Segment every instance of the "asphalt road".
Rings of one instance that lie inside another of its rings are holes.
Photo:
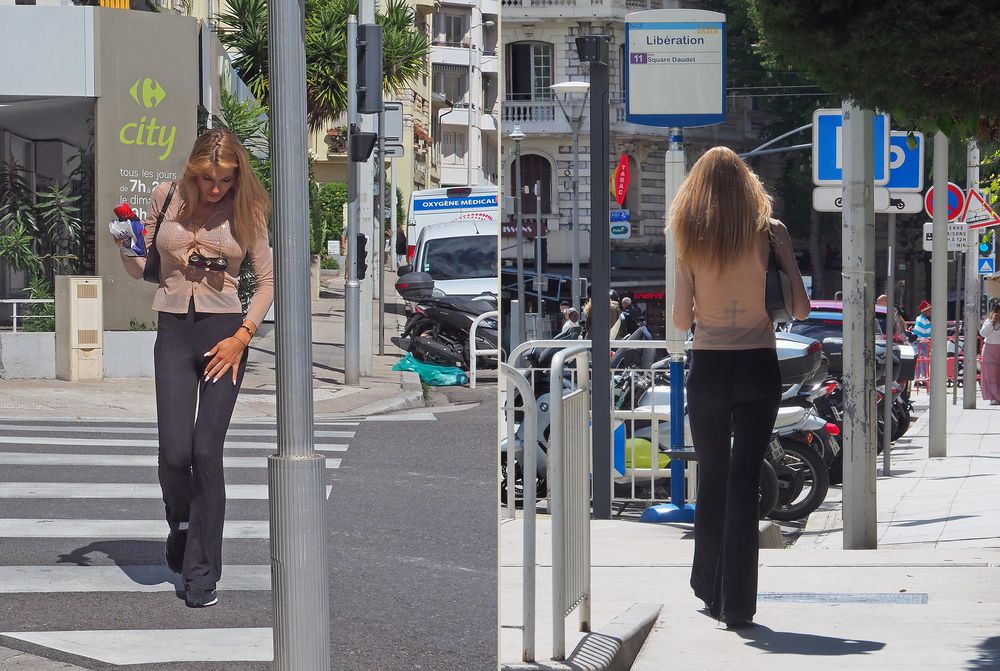
[[[435,422],[363,422],[340,469],[334,471],[330,521],[331,598],[333,669],[337,671],[399,671],[417,669],[464,671],[495,668],[497,657],[497,592],[496,405],[489,400],[472,409],[438,414]]]
[[[494,668],[497,656],[497,522],[495,500],[495,387],[458,393],[454,400],[479,399],[479,406],[420,420],[366,421],[335,428],[348,430],[347,436],[324,439],[345,444],[346,451],[324,453],[342,462],[327,470],[328,500],[332,668],[336,671],[459,670]],[[169,638],[175,628],[209,633],[209,646],[218,630],[255,631],[267,641],[273,619],[266,581],[269,553],[267,538],[227,538],[224,542],[224,582],[242,571],[265,575],[253,587],[220,588],[220,604],[204,610],[187,609],[174,591],[180,580],[163,566],[163,542],[158,536],[111,539],[87,526],[107,521],[162,521],[162,503],[154,496],[117,499],[103,493],[85,498],[52,495],[23,497],[10,488],[42,483],[68,487],[156,484],[155,465],[46,464],[34,461],[42,452],[52,459],[152,459],[156,448],[140,443],[156,436],[149,425],[129,428],[117,423],[108,426],[5,428],[6,443],[0,445],[0,529],[0,571],[25,570],[37,581],[49,570],[107,568],[113,575],[87,576],[90,587],[45,586],[25,589],[18,574],[0,586],[0,632],[107,632],[106,646],[114,646],[119,631],[143,629]],[[99,671],[266,671],[271,662],[229,661],[114,665],[71,652],[63,643],[44,645],[0,635],[0,644]],[[231,497],[227,507],[227,530],[241,521],[267,525],[267,501]],[[70,539],[16,530],[23,520],[70,521]],[[227,466],[227,485],[266,485],[266,469]],[[262,440],[260,449],[227,449],[226,459],[266,457],[266,437],[250,436],[239,440]]]

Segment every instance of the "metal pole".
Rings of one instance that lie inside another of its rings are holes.
[[[389,158],[390,190],[390,223],[391,233],[390,268],[394,273],[398,268],[398,261],[396,251],[398,240],[397,202],[396,171],[395,159]]]
[[[963,254],[959,252],[954,252],[955,268],[955,287],[956,291],[955,310],[955,350],[953,358],[952,375],[952,405],[957,405],[958,373],[958,367],[959,357],[961,353],[959,349],[958,338],[961,331],[961,324],[960,320],[961,312],[960,308],[961,302],[959,292],[959,288],[961,285],[961,266],[963,262]]]
[[[377,253],[376,272],[372,280],[378,293],[378,326],[379,330],[378,355],[384,355],[385,326],[384,315],[385,310],[384,291],[385,226],[385,190],[386,174],[384,153],[385,149],[385,111],[378,113],[378,194],[377,213],[375,219],[378,231],[377,242],[373,240],[373,245],[377,243]],[[390,252],[394,254],[394,249]]]
[[[669,215],[671,204],[686,175],[686,162],[683,141],[683,132],[681,128],[671,128],[669,132],[669,144],[665,156],[665,212]],[[664,271],[666,315],[665,334],[669,353],[682,353],[686,333],[674,327],[670,309],[673,301],[675,280],[675,245],[672,232],[668,231],[665,237],[665,267]]]
[[[844,549],[873,549],[877,547],[876,484],[874,325],[873,314],[874,298],[873,113],[845,100],[843,107],[843,231],[844,327],[843,350],[844,374],[844,480],[843,487]]]
[[[468,99],[466,108],[467,114],[467,153],[466,157],[467,171],[467,185],[472,185],[473,141],[472,107],[473,105],[473,81],[474,77],[473,60],[473,55],[474,45],[472,37],[472,29],[470,26],[469,35],[468,58]]]
[[[943,457],[947,456],[946,433],[946,400],[947,294],[947,232],[948,210],[947,185],[948,181],[948,138],[940,130],[934,137],[933,179],[934,185],[932,258],[930,380],[929,447],[929,457]]]
[[[976,362],[977,350],[977,341],[975,329],[979,322],[980,283],[976,261],[977,255],[966,250],[965,285],[965,302],[964,319],[966,333],[963,351],[964,352],[963,409],[975,409],[977,404]],[[968,141],[967,152],[967,186],[969,190],[979,188],[979,177],[980,151],[975,139]],[[976,235],[970,235],[970,249],[975,249]]]
[[[883,476],[889,476],[891,467],[890,452],[891,448],[892,396],[892,385],[895,378],[893,370],[894,321],[895,317],[894,288],[895,279],[894,272],[894,262],[896,231],[896,215],[891,213],[888,216],[888,259],[886,297],[886,332],[885,383],[884,420],[883,445]]]
[[[521,148],[519,139],[515,139],[515,200],[516,234],[517,251],[516,255],[517,275],[517,300],[519,312],[518,319],[518,341],[524,343],[527,339],[525,312],[524,256],[523,246],[522,197],[521,199],[522,187],[520,165]]]
[[[299,224],[308,219],[307,161],[302,149],[307,140],[305,125],[306,108],[305,95],[304,3],[300,1],[268,4],[270,34],[287,36],[282,40],[273,40],[268,48],[272,77],[271,100],[272,136],[270,146],[272,165],[275,231],[276,303],[277,454],[268,457],[268,469],[272,578],[274,666],[275,671],[328,671],[330,667],[330,633],[327,537],[325,514],[325,458],[314,451],[312,383],[309,250],[307,229]]]
[[[589,329],[592,342],[592,414],[593,514],[596,519],[611,519],[611,379],[609,353],[610,349],[610,270],[609,197],[607,187],[609,180],[609,70],[605,40],[602,56],[590,62],[591,120],[591,249],[592,299]],[[607,40],[606,36],[591,36],[592,39]]]
[[[349,149],[347,171],[348,193],[347,260],[345,291],[345,384],[350,385],[358,385],[360,378],[360,284],[357,273],[357,235],[359,231],[360,215],[359,186],[361,165],[351,160]],[[349,147],[359,129],[360,116],[357,111],[357,20],[353,15],[348,18],[347,30],[348,44],[347,53],[348,67],[347,78],[348,100],[347,115],[349,134]]]
[[[360,308],[359,329],[359,370],[361,376],[370,376],[374,374],[375,303],[375,272],[374,258],[378,253],[379,231],[374,213],[375,202],[373,189],[377,175],[374,151],[360,167],[358,187],[360,208],[359,220],[359,231],[369,237],[367,248],[369,273],[360,284],[359,304]],[[358,4],[359,24],[376,24],[376,0],[360,0]],[[378,127],[377,114],[361,114],[359,122],[363,131],[377,133]]]
[[[536,299],[536,312],[537,316],[536,329],[536,334],[538,334],[541,326],[541,319],[544,313],[542,301],[542,267],[541,263],[542,257],[542,241],[541,234],[542,230],[541,211],[541,184],[540,180],[536,180],[534,187],[534,193],[536,201],[536,219],[535,234],[534,255]],[[541,338],[540,333],[537,337]]]
[[[572,189],[573,193],[572,208],[572,280],[572,305],[581,315],[580,268],[581,263],[580,254],[580,226],[579,203],[579,132],[583,114],[582,109],[580,115],[572,121],[573,165],[572,174]]]

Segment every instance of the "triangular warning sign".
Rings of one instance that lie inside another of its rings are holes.
[[[993,274],[995,271],[994,262],[994,258],[984,258],[980,260],[978,271],[979,274]]]
[[[991,226],[1000,224],[1000,218],[985,201],[980,193],[975,189],[969,189],[966,201],[966,208],[961,219],[967,223],[969,229]]]

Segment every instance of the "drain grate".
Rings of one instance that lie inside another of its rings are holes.
[[[857,603],[880,604],[928,604],[928,598],[927,593],[821,593],[805,592],[799,593],[777,592],[765,592],[757,594],[759,601],[798,603]]]

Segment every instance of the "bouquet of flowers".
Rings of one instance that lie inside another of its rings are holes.
[[[109,229],[111,233],[117,240],[122,241],[129,238],[129,244],[122,247],[124,254],[128,256],[141,257],[146,257],[146,249],[144,237],[145,233],[145,228],[139,217],[127,203],[123,202],[113,210],[117,218],[109,222]]]

